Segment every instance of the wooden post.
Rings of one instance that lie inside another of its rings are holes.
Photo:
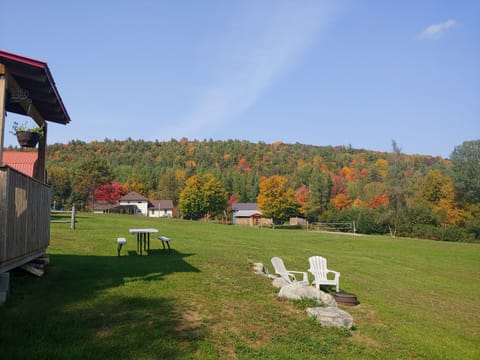
[[[6,97],[5,95],[6,91],[6,86],[5,65],[0,63],[0,165],[3,165],[3,154],[4,142],[5,120]]]
[[[46,183],[46,166],[45,168],[46,160],[46,156],[47,128],[47,123],[46,120],[43,124],[43,136],[40,137],[38,148],[37,170],[36,179],[44,183]]]
[[[72,206],[71,217],[71,229],[75,229],[76,215],[75,205]]]
[[[26,114],[32,118],[39,127],[44,126],[44,136],[40,140],[38,151],[38,156],[37,165],[34,174],[34,178],[42,182],[45,182],[45,176],[46,138],[47,134],[46,121],[33,103],[24,101],[19,102],[19,104],[22,107]],[[5,69],[4,73],[5,75],[6,81],[8,81],[8,87],[11,92],[23,93],[24,89],[20,87],[14,76]]]

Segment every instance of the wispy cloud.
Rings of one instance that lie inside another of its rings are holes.
[[[160,129],[163,136],[178,138],[183,136],[192,137],[207,137],[213,128],[232,120],[255,104],[266,90],[271,86],[277,78],[296,65],[302,55],[318,37],[322,29],[331,21],[335,11],[330,2],[314,1],[299,6],[296,2],[277,3],[276,7],[248,9],[242,18],[237,18],[233,29],[227,29],[223,38],[216,40],[215,50],[210,53],[221,54],[210,59],[210,68],[217,68],[212,77],[216,79],[203,88],[197,104],[183,119],[167,129]]]
[[[444,33],[447,30],[452,28],[456,25],[456,21],[451,19],[442,23],[434,24],[433,24],[429,26],[418,35],[420,38],[424,38],[428,39],[437,38],[441,37]]]

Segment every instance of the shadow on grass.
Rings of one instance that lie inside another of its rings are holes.
[[[171,290],[167,295],[162,283],[171,273],[200,271],[183,260],[193,254],[183,254],[173,250],[170,255],[161,256],[151,252],[150,256],[112,256],[50,255],[51,262],[44,277],[40,279],[33,278],[19,271],[13,272],[11,278],[11,295],[5,305],[0,308],[0,346],[2,357],[10,359],[46,358],[51,359],[148,359],[158,358],[173,359],[185,358],[185,354],[194,354],[205,337],[205,326],[199,321],[193,321],[184,315],[188,305],[180,303]]]

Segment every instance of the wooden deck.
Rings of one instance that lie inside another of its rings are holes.
[[[20,266],[45,253],[50,241],[50,216],[51,192],[49,186],[23,174],[8,166],[0,166],[0,273]]]

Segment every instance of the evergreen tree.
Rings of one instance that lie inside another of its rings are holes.
[[[328,203],[331,186],[331,180],[329,174],[324,172],[320,168],[315,168],[312,172],[309,183],[308,187],[309,193],[309,198],[304,207],[305,215],[308,221],[312,222],[317,221],[322,212],[326,209]]]

